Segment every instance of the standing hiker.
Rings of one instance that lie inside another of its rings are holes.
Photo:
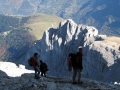
[[[40,71],[38,61],[38,53],[34,53],[34,57],[33,55],[31,62],[32,60],[32,65],[35,71],[35,78],[38,79],[39,77]]]
[[[81,76],[81,72],[83,68],[82,63],[82,55],[83,49],[81,48],[79,48],[79,52],[77,52],[75,60],[73,61],[72,62],[73,66],[72,64],[73,68],[73,85],[74,83],[75,85],[76,81],[75,82],[76,76],[78,72],[78,82],[76,82],[79,84],[83,82],[80,82]]]

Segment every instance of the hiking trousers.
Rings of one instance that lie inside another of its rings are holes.
[[[79,69],[73,69],[73,79],[72,77],[73,81],[74,84],[76,77],[77,73],[78,75],[78,84],[80,82],[81,74],[81,70]]]
[[[35,72],[35,77],[39,77],[40,71],[39,67],[37,66],[34,68]]]

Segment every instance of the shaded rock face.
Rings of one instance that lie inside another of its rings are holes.
[[[26,64],[27,61],[30,56],[33,56],[34,52],[38,52],[39,54],[39,59],[41,59],[48,64],[50,71],[49,70],[50,74],[51,74],[59,76],[66,75],[68,74],[67,65],[67,58],[68,54],[72,52],[75,53],[78,51],[78,47],[80,46],[84,46],[85,47],[89,38],[93,38],[93,41],[96,36],[97,36],[98,32],[94,27],[82,25],[78,25],[71,20],[70,19],[65,21],[61,23],[60,24],[58,29],[49,28],[51,29],[45,31],[43,37],[41,41],[36,42],[35,46],[29,51],[25,58],[26,59],[25,63],[24,61],[22,61]],[[26,66],[27,68],[27,65]]]
[[[55,75],[59,76],[63,75],[67,73],[67,62],[66,64],[68,54],[72,52],[75,53],[78,51],[78,47],[81,46],[85,46],[84,43],[85,42],[86,42],[88,38],[93,37],[95,37],[96,36],[98,32],[94,27],[90,27],[82,25],[78,25],[76,24],[71,20],[66,20],[66,21],[61,23],[59,27],[60,28],[56,30],[52,29],[52,28],[45,32],[41,41],[40,58],[46,62],[47,62],[50,67],[51,73]]]
[[[68,71],[67,66],[67,57],[69,53],[75,53],[77,52],[79,47],[82,46],[84,50],[83,55],[83,69],[82,76],[85,77],[103,81],[107,82],[111,82],[120,81],[118,75],[119,77],[119,58],[120,52],[116,49],[109,46],[104,43],[100,43],[106,39],[106,36],[104,35],[98,35],[98,30],[92,26],[78,25],[71,20],[70,19],[60,23],[60,24],[58,29],[56,29],[50,28],[50,29],[45,31],[43,37],[41,41],[36,42],[36,43],[31,50],[29,50],[27,54],[23,60],[26,60],[22,63],[26,65],[26,68],[29,68],[27,61],[30,56],[34,56],[32,55],[36,52],[40,53],[39,54],[39,61],[40,59],[42,60],[48,64],[49,70],[48,74],[56,76],[60,76],[72,75],[72,73]]]
[[[90,45],[87,48],[86,46],[86,51],[84,55],[84,62],[83,62],[84,64],[85,72],[84,72],[86,76],[89,75],[87,76],[93,79],[99,80],[107,82],[120,82],[119,74],[120,68],[120,53],[118,49],[118,45],[114,47],[112,47],[108,45],[105,45],[107,44],[102,42],[102,41],[96,41]],[[110,44],[112,44],[111,42]]]

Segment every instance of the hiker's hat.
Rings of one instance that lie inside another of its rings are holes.
[[[81,53],[83,53],[83,48],[81,46],[79,49],[80,54]]]

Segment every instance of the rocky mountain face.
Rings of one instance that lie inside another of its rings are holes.
[[[119,75],[120,66],[119,65],[120,58],[119,43],[120,38],[114,37],[106,37],[105,40],[101,41],[99,40],[95,40],[95,42],[94,42],[90,45],[86,47],[84,55],[85,60],[84,62],[84,66],[86,69],[87,70],[83,69],[85,70],[85,75],[89,75],[87,76],[97,80],[101,80],[107,82],[116,82],[114,81],[120,82]]]
[[[0,13],[6,15],[32,15],[37,12],[42,13],[48,14],[55,15],[59,16],[65,19],[72,19],[77,23],[89,25],[96,27],[99,31],[99,33],[103,34],[110,35],[120,36],[120,25],[119,27],[120,19],[120,15],[119,13],[120,9],[119,0],[99,0],[63,0],[59,1],[59,0],[23,0],[15,1],[17,0],[1,0],[0,3]]]
[[[45,31],[43,36],[41,40],[37,42],[36,43],[28,52],[25,56],[25,57],[20,60],[19,59],[19,63],[25,64],[26,68],[30,68],[28,65],[28,61],[27,61],[35,52],[39,53],[39,61],[40,59],[47,63],[49,68],[49,72],[47,72],[51,75],[54,75],[60,77],[65,76],[63,75],[71,76],[71,71],[70,73],[67,69],[67,57],[69,53],[75,53],[77,52],[79,47],[83,47],[84,51],[83,56],[83,68],[82,77],[90,78],[93,79],[106,82],[120,82],[119,73],[120,68],[119,65],[120,55],[119,46],[119,42],[120,38],[114,37],[108,37],[105,35],[99,35],[97,29],[91,26],[79,25],[78,25],[74,22],[72,20],[68,19],[60,24],[58,29],[50,28],[50,29]]]

